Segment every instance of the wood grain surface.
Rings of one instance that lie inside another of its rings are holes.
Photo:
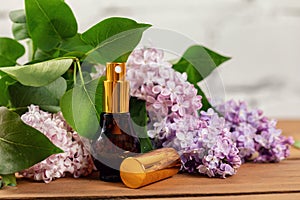
[[[289,159],[279,163],[258,164],[252,163],[243,164],[236,175],[225,179],[213,178],[209,178],[201,176],[195,176],[184,174],[179,174],[171,178],[144,187],[139,189],[131,189],[127,188],[121,183],[108,183],[97,180],[98,174],[96,173],[89,177],[77,179],[69,178],[62,178],[54,181],[48,184],[31,181],[27,179],[19,178],[17,187],[6,187],[0,191],[0,199],[42,199],[46,198],[59,199],[99,199],[114,198],[145,199],[149,198],[154,199],[166,199],[189,200],[193,199],[210,200],[215,199],[220,200],[231,199],[235,200],[254,199],[272,199],[276,200],[281,199],[300,199],[300,150],[293,148]],[[291,135],[296,139],[300,139],[300,121],[287,121],[281,120],[278,125],[283,130],[285,135]]]

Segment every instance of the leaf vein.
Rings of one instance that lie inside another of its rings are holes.
[[[37,1],[38,0],[35,0],[35,1],[37,5],[41,11],[45,16],[46,18],[49,22],[54,31],[55,31],[61,40],[62,40],[62,38],[56,28],[51,21],[47,14]]]
[[[51,148],[46,148],[38,146],[36,146],[28,144],[17,143],[6,139],[0,137],[0,141],[2,141],[2,142],[10,144],[16,146],[16,147],[21,146],[27,148],[32,148],[44,150],[48,150]]]

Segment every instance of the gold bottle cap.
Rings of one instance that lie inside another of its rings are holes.
[[[136,159],[132,157],[128,157],[130,158],[126,158],[122,163],[120,169],[120,174],[123,182],[127,187],[132,188],[138,188],[142,186],[144,181],[146,177],[146,174],[145,169],[141,162],[140,162]]]
[[[138,188],[158,181],[172,176],[178,173],[181,165],[180,157],[175,149],[171,148],[160,148],[162,149],[157,149],[147,153],[133,157],[130,157],[123,160],[120,167],[120,175],[123,182],[127,187],[132,188]]]
[[[121,63],[113,62],[111,63],[107,63],[106,66],[106,76],[107,80],[105,81],[104,82],[104,101],[103,108],[104,112],[109,113],[124,113],[129,112],[129,82],[125,80],[126,76],[126,67],[125,63]]]

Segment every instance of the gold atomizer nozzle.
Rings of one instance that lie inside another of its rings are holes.
[[[104,82],[104,101],[103,108],[104,112],[109,113],[124,113],[129,112],[129,82],[125,80],[126,76],[126,64],[124,63],[112,62],[106,64],[106,76],[107,80],[105,81]]]
[[[172,148],[160,148],[162,149],[157,149],[150,152],[133,157],[129,157],[123,160],[120,167],[120,175],[123,182],[127,187],[132,188],[137,188],[156,182],[160,180],[165,179],[174,175],[177,174],[181,166],[181,162],[180,157],[176,150]]]

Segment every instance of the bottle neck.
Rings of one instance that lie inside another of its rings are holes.
[[[130,113],[128,112],[126,113],[105,113],[103,117],[103,127],[105,131],[115,135],[118,134],[123,134],[125,133],[134,136],[136,135],[132,126],[132,122],[131,120]]]

